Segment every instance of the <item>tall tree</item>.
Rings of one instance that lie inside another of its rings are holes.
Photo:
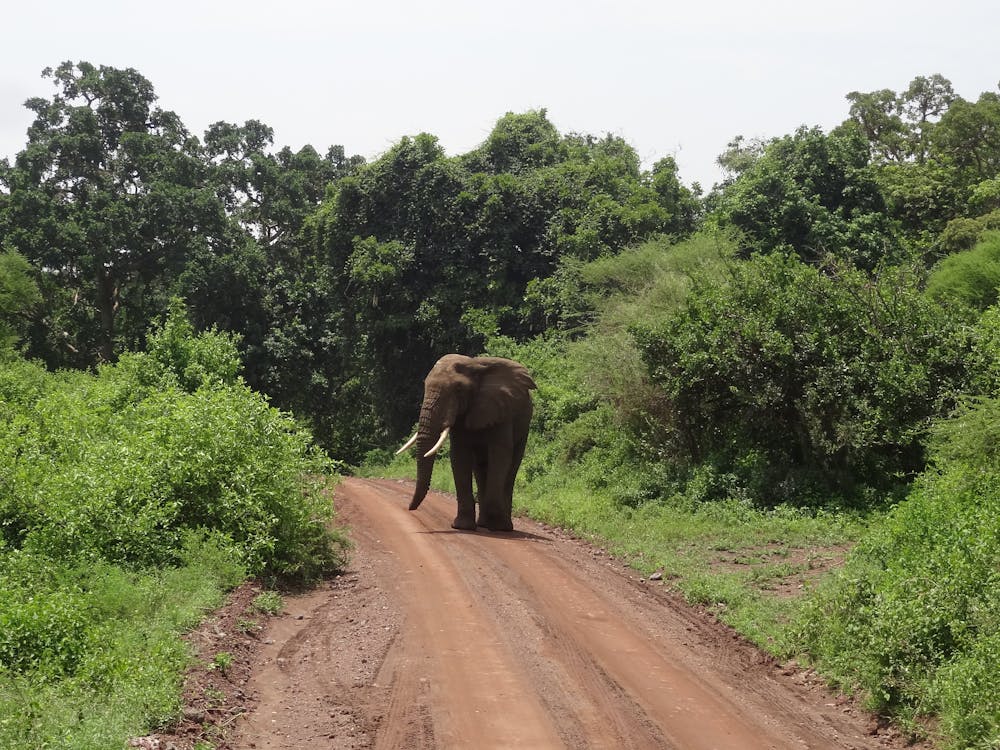
[[[354,170],[364,160],[357,156],[348,158],[341,146],[332,146],[324,158],[309,144],[294,152],[289,147],[273,150],[273,129],[258,120],[250,120],[241,125],[219,121],[205,132],[202,154],[208,165],[208,178],[229,219],[229,241],[191,257],[178,286],[192,308],[192,318],[199,326],[215,325],[242,333],[247,381],[273,396],[281,407],[306,411],[300,401],[302,362],[289,348],[289,338],[302,314],[298,307],[310,279],[312,259],[300,236],[307,218],[316,211],[330,184]]]
[[[929,157],[930,139],[935,125],[956,99],[951,82],[939,74],[920,76],[913,79],[906,90],[898,94],[890,89],[883,89],[872,92],[851,92],[846,97],[850,103],[849,122],[854,122],[870,145],[873,162],[881,163],[902,163],[912,161],[922,164]]]
[[[869,143],[873,160],[887,162],[903,162],[909,157],[911,148],[910,137],[910,130],[901,117],[901,106],[899,98],[892,90],[883,89],[873,92],[850,92],[846,98],[851,104],[849,115]]]
[[[930,138],[934,125],[944,114],[956,99],[951,82],[938,73],[928,77],[920,76],[914,79],[901,97],[900,110],[906,114],[911,126],[913,136],[911,140],[913,153],[918,163],[923,163],[927,158],[930,145]]]
[[[979,216],[1000,206],[997,176],[1000,172],[1000,98],[993,92],[983,93],[975,103],[955,95],[951,82],[939,74],[915,77],[904,92],[897,93],[887,90],[865,93],[853,92],[846,97],[851,103],[850,118],[833,133],[857,132],[868,142],[876,179],[885,198],[889,215],[899,222],[905,242],[933,259],[941,248],[940,236],[951,220]]]
[[[828,135],[817,128],[800,127],[793,135],[775,139],[766,145],[759,157],[743,167],[738,177],[723,188],[716,198],[712,220],[722,226],[739,230],[743,252],[792,252],[808,262],[817,262],[830,255],[847,259],[861,267],[873,268],[884,260],[897,259],[900,249],[892,222],[886,217],[883,197],[870,164],[868,144],[855,129],[842,129]]]
[[[959,98],[955,99],[941,118],[932,136],[933,146],[939,158],[946,160],[955,166],[963,183],[970,187],[982,181],[996,178],[1000,171],[1000,95],[993,92],[984,92],[975,103]]]
[[[342,146],[331,147],[324,158],[311,146],[307,145],[296,152],[287,147],[273,153],[273,129],[258,120],[249,120],[241,126],[221,121],[210,126],[204,137],[204,155],[212,164],[212,179],[231,216],[266,249],[292,246],[307,216],[312,213],[323,199],[327,185],[347,175],[364,161],[359,157],[346,157]]]
[[[207,245],[209,238],[223,233],[225,218],[220,201],[205,183],[205,169],[197,154],[197,145],[174,113],[157,107],[153,85],[135,70],[68,62],[42,72],[58,89],[50,99],[32,98],[25,104],[36,116],[28,131],[28,145],[1,177],[9,192],[0,221],[7,246],[19,251],[44,273],[42,287],[47,298],[45,322],[34,330],[33,349],[54,364],[84,365],[113,360],[119,346],[141,343],[151,314],[165,305],[166,280],[182,271],[188,253]]]
[[[358,414],[355,446],[375,446],[411,427],[423,375],[444,351],[479,352],[489,336],[500,334],[522,338],[540,332],[536,300],[526,301],[528,286],[557,272],[561,257],[591,258],[614,253],[652,234],[689,232],[694,224],[697,203],[691,191],[680,183],[675,162],[667,158],[645,173],[634,149],[619,137],[561,136],[542,111],[504,115],[479,149],[454,157],[446,156],[437,139],[427,134],[404,138],[380,158],[339,182],[315,217],[306,223],[304,237],[322,256],[327,268],[315,270],[327,285],[325,295],[342,314],[327,317],[329,324],[310,350],[313,363],[337,363],[342,369],[320,367],[330,375],[306,387],[313,401],[349,413],[362,387],[375,405],[375,413]]]

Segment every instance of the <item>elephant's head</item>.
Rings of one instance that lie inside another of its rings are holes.
[[[439,359],[424,380],[424,394],[417,432],[398,452],[416,444],[418,469],[416,487],[409,509],[414,510],[421,504],[429,488],[436,454],[452,427],[459,423],[464,429],[473,430],[484,429],[510,418],[510,414],[526,401],[530,403],[530,390],[537,387],[524,366],[511,360],[491,357],[471,357],[455,354],[448,354]]]

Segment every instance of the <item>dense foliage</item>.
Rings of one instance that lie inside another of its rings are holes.
[[[719,225],[741,230],[743,252],[770,252],[795,253],[804,260],[818,262],[831,255],[846,259],[860,267],[870,269],[887,260],[896,262],[901,256],[901,247],[876,179],[877,174],[869,162],[868,144],[854,130],[825,134],[817,128],[807,129],[802,127],[793,135],[774,140],[749,164],[744,164],[738,177],[720,193],[714,217]]]
[[[40,300],[37,285],[32,277],[30,264],[18,253],[11,251],[0,254],[0,359],[12,352],[14,347],[23,336],[30,320],[30,313]]]
[[[319,492],[330,465],[289,417],[277,411],[235,378],[238,359],[231,337],[210,331],[195,337],[181,310],[176,310],[150,338],[149,352],[123,355],[118,364],[102,368],[97,376],[82,372],[47,374],[36,365],[13,359],[0,370],[3,493],[0,497],[0,531],[7,548],[56,557],[99,559],[143,567],[173,563],[189,530],[210,529],[227,537],[249,572],[306,577],[334,568],[340,559],[335,538],[324,528],[331,509]]]
[[[803,621],[802,645],[816,656],[826,672],[848,688],[860,690],[874,708],[913,719],[936,715],[941,718],[943,734],[954,747],[992,747],[1000,737],[1000,706],[995,695],[1000,673],[1000,530],[1000,477],[997,448],[1000,403],[992,398],[980,402],[954,420],[940,424],[936,437],[934,468],[921,477],[910,496],[857,546],[843,570],[816,595]]]
[[[561,261],[593,259],[653,234],[690,232],[696,211],[692,194],[680,185],[672,159],[659,162],[650,173],[641,173],[636,152],[619,138],[560,137],[542,111],[505,115],[479,150],[448,158],[431,135],[406,138],[374,162],[341,181],[307,227],[303,238],[318,253],[317,284],[322,284],[328,311],[320,331],[304,331],[297,347],[311,353],[313,380],[298,387],[295,404],[317,414],[319,403],[363,400],[371,412],[358,414],[356,426],[341,418],[336,426],[324,423],[320,435],[337,434],[329,443],[338,455],[356,460],[360,449],[374,448],[407,431],[414,419],[423,375],[443,351],[481,351],[487,336],[505,335],[523,338],[543,332],[545,295],[527,293],[557,273]]]
[[[176,716],[181,675],[189,656],[178,632],[195,624],[206,607],[218,605],[222,592],[250,574],[303,581],[335,569],[344,561],[344,541],[329,525],[332,507],[322,492],[331,466],[290,418],[270,406],[236,377],[240,359],[231,336],[215,332],[196,335],[176,303],[172,314],[150,335],[148,352],[126,354],[94,375],[84,372],[48,373],[38,365],[10,356],[0,365],[0,639],[0,746],[11,749],[62,746],[108,748]]]
[[[884,487],[923,468],[922,440],[932,418],[947,414],[972,377],[968,361],[972,342],[966,318],[950,312],[922,296],[919,275],[906,268],[886,269],[875,275],[834,265],[820,269],[774,253],[734,266],[722,284],[717,279],[694,286],[683,309],[656,327],[642,322],[633,329],[652,380],[662,387],[668,403],[662,410],[674,454],[733,473],[762,500],[793,500],[811,488],[806,478],[819,479],[821,487],[847,490],[858,483]]]
[[[992,230],[980,234],[973,248],[956,252],[945,257],[935,266],[927,284],[927,292],[931,297],[944,303],[959,302],[981,312],[997,302],[998,287],[1000,287],[1000,232]]]
[[[25,150],[0,172],[0,239],[35,265],[45,300],[31,320],[28,352],[52,366],[85,366],[114,361],[122,350],[144,348],[147,322],[165,311],[170,296],[184,296],[198,327],[216,326],[240,334],[247,382],[310,421],[320,442],[352,462],[409,427],[420,375],[442,350],[476,350],[494,333],[524,336],[540,333],[546,324],[538,296],[525,298],[527,287],[551,276],[563,257],[591,259],[657,233],[689,234],[699,211],[694,194],[680,183],[675,162],[667,157],[644,173],[634,150],[620,138],[559,134],[541,111],[506,115],[478,150],[448,158],[431,134],[404,138],[370,166],[334,146],[321,158],[312,147],[271,153],[272,131],[261,122],[213,124],[200,140],[187,131],[176,114],[158,107],[152,84],[135,70],[66,63],[44,73],[58,88],[52,99],[35,97],[26,104],[36,115]]]

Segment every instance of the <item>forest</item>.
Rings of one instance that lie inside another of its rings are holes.
[[[449,156],[432,134],[407,135],[370,162],[339,147],[278,148],[266,123],[218,121],[199,136],[159,105],[153,84],[136,70],[67,62],[45,71],[23,148],[0,172],[0,747],[108,747],[175,716],[186,651],[178,635],[247,575],[277,584],[308,582],[338,569],[350,553],[323,493],[329,476],[412,471],[393,451],[412,430],[426,372],[443,352],[489,353],[523,361],[538,382],[532,438],[515,497],[521,512],[575,529],[648,571],[666,569],[676,588],[781,658],[795,657],[909,732],[946,748],[994,748],[1000,740],[1000,337],[1000,88],[967,101],[939,74],[915,77],[904,91],[846,92],[843,123],[827,132],[810,125],[766,140],[735,136],[717,159],[726,177],[712,188],[684,183],[672,157],[646,167],[624,137],[558,132],[543,110],[502,114],[480,147]],[[772,594],[791,562],[716,575],[710,550],[763,551],[775,543],[845,552],[791,600]]]

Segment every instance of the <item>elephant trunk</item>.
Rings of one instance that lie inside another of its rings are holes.
[[[421,456],[417,458],[417,480],[415,490],[409,506],[409,510],[415,510],[419,507],[426,495],[429,489],[435,459],[434,455],[428,458]]]
[[[442,433],[448,426],[435,410],[436,398],[425,398],[422,409],[415,443],[417,460],[417,478],[416,485],[409,509],[413,510],[417,509],[424,499],[429,489],[435,461],[435,454],[427,455],[436,445]]]

